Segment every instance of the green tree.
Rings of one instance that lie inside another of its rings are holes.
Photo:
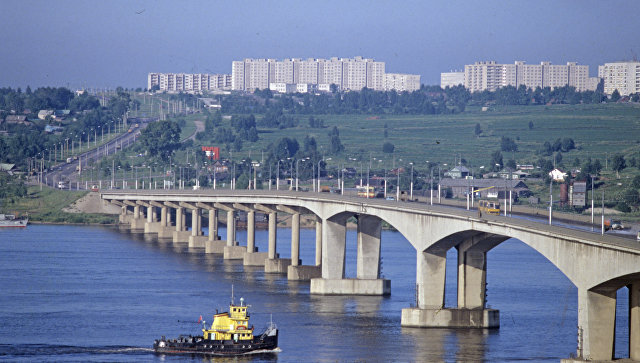
[[[503,165],[503,158],[502,154],[499,150],[492,153],[492,165],[491,169],[495,171],[502,169]]]
[[[172,121],[157,121],[159,122],[150,123],[141,133],[139,140],[139,147],[144,150],[149,152],[151,156],[158,157],[164,161],[167,161],[174,151],[180,147],[179,139],[181,130],[178,124]]]
[[[480,137],[478,136],[483,132],[480,124],[478,123],[476,123],[474,133],[476,137]]]
[[[517,168],[517,165],[515,160],[511,159],[509,159],[506,164],[506,167],[508,167],[514,170]]]
[[[503,136],[501,139],[501,151],[509,152],[513,152],[518,150],[517,144],[516,144],[514,140],[508,137]]]
[[[623,155],[621,154],[615,154],[612,161],[612,169],[617,172],[616,173],[617,178],[619,179],[619,172],[626,168],[626,162]]]
[[[616,89],[615,89],[612,94],[610,98],[610,101],[613,102],[617,102],[621,97],[620,92]]]
[[[640,175],[637,175],[632,179],[631,186],[636,189],[640,189]]]
[[[395,148],[394,144],[393,144],[389,142],[385,142],[383,145],[382,150],[384,153],[391,154],[394,152]]]

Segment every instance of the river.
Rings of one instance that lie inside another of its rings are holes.
[[[433,329],[401,328],[401,309],[414,303],[415,251],[399,232],[382,231],[382,274],[391,281],[392,294],[388,297],[340,296],[310,296],[308,282],[289,282],[284,275],[265,274],[261,268],[245,268],[240,261],[224,261],[222,257],[154,241],[106,227],[78,226],[30,225],[25,230],[0,230],[0,361],[24,362],[39,361],[102,362],[106,361],[321,362],[361,362],[518,361],[523,360],[556,362],[574,353],[577,345],[577,290],[565,276],[542,256],[521,242],[510,239],[488,253],[488,306],[500,310],[501,326],[499,330]],[[235,358],[213,358],[155,355],[151,348],[155,338],[197,333],[200,327],[196,322],[200,314],[209,324],[215,309],[227,310],[233,284],[237,301],[242,296],[251,307],[251,322],[260,330],[272,319],[280,328],[279,353]],[[627,288],[618,291],[616,357],[628,357],[628,305]],[[446,306],[456,306],[456,254],[453,248],[448,255]],[[301,230],[301,257],[304,265],[314,262],[315,230]],[[347,237],[346,277],[355,277],[356,232],[349,230]],[[278,230],[278,251],[282,257],[290,257],[290,230],[282,228]],[[256,243],[262,252],[267,250],[267,230],[257,230]],[[245,245],[247,232],[239,230],[236,238]]]

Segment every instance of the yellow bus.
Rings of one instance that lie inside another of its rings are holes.
[[[478,210],[481,212],[493,215],[500,215],[500,203],[496,201],[479,200],[478,205]]]
[[[372,186],[366,187],[368,186],[356,186],[357,191],[357,195],[360,197],[369,198],[375,198],[376,194],[375,193],[375,188]]]

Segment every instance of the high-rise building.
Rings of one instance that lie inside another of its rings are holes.
[[[301,89],[320,90],[330,89],[330,85],[335,84],[340,90],[360,90],[365,87],[380,91],[391,88],[386,83],[385,63],[361,57],[353,58],[307,59],[285,59],[280,61],[272,59],[248,59],[232,62],[232,89],[246,91],[269,88],[276,90],[288,90],[293,88],[283,86],[289,84],[295,84],[314,85],[318,87],[308,86],[295,88],[297,90]],[[408,90],[419,90],[419,75],[406,75],[404,87]]]
[[[631,61],[627,62],[620,62],[606,63],[603,65],[599,66],[598,73],[599,77],[603,79],[604,83],[604,93],[610,95],[617,89],[621,96],[627,96],[636,93],[640,93],[640,62],[636,61]]]
[[[518,87],[522,85],[531,89],[548,87],[553,88],[568,86],[575,87],[577,91],[595,90],[596,80],[589,79],[589,65],[579,65],[574,62],[569,62],[565,65],[554,65],[549,62],[542,62],[538,65],[530,65],[522,61],[517,61],[512,64],[497,64],[494,60],[484,62],[477,62],[471,65],[465,65],[464,78],[464,84],[467,89],[472,92],[488,90],[493,91],[501,87],[510,86]],[[444,72],[441,77],[445,76]]]
[[[216,90],[231,90],[231,75],[226,74],[196,74],[174,73],[148,73],[148,89],[158,86],[160,90],[171,92],[198,92]]]
[[[441,88],[452,87],[460,85],[464,86],[465,82],[465,71],[453,71],[451,72],[447,72],[441,73],[441,80],[440,84]]]
[[[403,92],[405,91],[410,92],[415,91],[420,89],[420,76],[411,74],[385,73],[385,90],[388,91],[394,90],[398,92]]]

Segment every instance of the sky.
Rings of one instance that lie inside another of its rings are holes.
[[[152,0],[146,1],[0,0],[0,87],[16,87],[66,86],[72,89],[85,88],[146,87],[148,72],[195,73],[231,73],[231,61],[247,58],[320,58],[360,56],[386,62],[386,72],[419,74],[423,84],[439,84],[441,72],[463,69],[465,64],[488,60],[506,63],[522,60],[533,65],[545,60],[559,65],[571,61],[589,65],[591,76],[597,76],[597,66],[606,62],[640,58],[640,1],[543,0],[429,1],[348,1],[206,0],[172,1]]]

